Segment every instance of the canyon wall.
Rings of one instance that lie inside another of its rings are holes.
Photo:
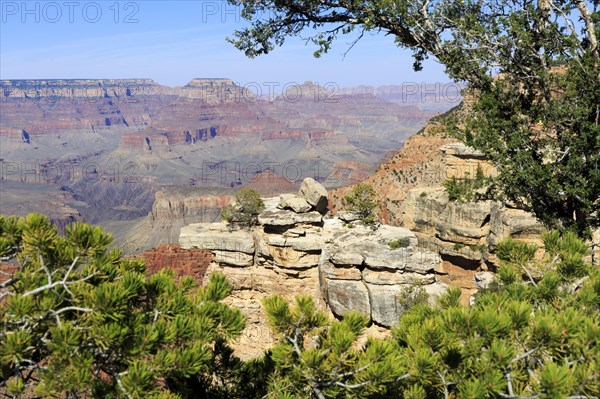
[[[127,221],[140,231],[149,226],[139,221],[152,212],[156,193],[177,188],[236,189],[242,186],[256,187],[267,195],[295,189],[305,177],[312,177],[328,187],[342,186],[362,180],[375,170],[381,156],[392,147],[398,147],[435,113],[410,105],[406,106],[383,100],[371,94],[341,94],[308,82],[294,87],[302,96],[283,95],[270,101],[257,98],[246,88],[229,79],[194,79],[182,87],[166,87],[148,79],[75,79],[71,80],[0,80],[0,180],[19,184],[19,190],[5,196],[0,208],[2,214],[17,210],[23,215],[39,210],[34,201],[21,201],[16,193],[30,192],[35,199],[40,185],[47,185],[49,191],[61,191],[69,194],[64,204],[87,222],[101,224],[121,238]],[[155,228],[161,218],[148,220],[152,232],[164,231],[163,238],[156,235],[147,242],[166,243],[176,238],[178,228],[184,223],[213,220],[217,211],[212,205],[200,206],[208,214],[202,219],[196,218]],[[280,177],[269,183],[269,173]],[[59,215],[56,220],[70,220]]]

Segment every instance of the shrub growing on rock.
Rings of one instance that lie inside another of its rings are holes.
[[[343,204],[348,211],[355,213],[359,216],[361,221],[365,224],[373,225],[376,221],[376,212],[377,204],[375,191],[370,185],[363,183],[357,183],[354,187],[351,193],[345,196],[343,200]]]
[[[390,241],[388,244],[391,250],[395,250],[401,248],[405,248],[409,246],[410,246],[410,238],[406,237],[403,237],[396,240]]]
[[[258,224],[258,216],[264,209],[264,203],[260,197],[259,193],[249,188],[243,188],[236,193],[235,202],[223,208],[221,212],[221,219],[233,225],[237,225],[248,228]]]

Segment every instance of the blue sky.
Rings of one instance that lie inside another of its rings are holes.
[[[342,38],[327,55],[316,60],[312,55],[314,47],[305,45],[301,39],[290,39],[285,46],[257,59],[248,59],[224,39],[237,28],[244,26],[238,10],[223,1],[178,1],[156,0],[126,1],[106,0],[102,1],[70,0],[44,1],[0,0],[0,79],[52,78],[151,78],[160,83],[172,86],[183,85],[195,77],[223,77],[232,79],[240,84],[278,82],[282,85],[309,80],[322,84],[331,82],[341,87],[368,85],[400,84],[408,82],[447,82],[442,66],[432,61],[427,63],[424,72],[413,73],[410,52],[396,48],[391,37],[367,35],[343,58],[352,38]]]

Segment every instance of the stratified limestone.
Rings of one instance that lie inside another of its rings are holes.
[[[377,324],[388,327],[397,321],[403,310],[398,303],[398,295],[407,284],[435,285],[435,269],[439,268],[441,260],[434,252],[419,247],[416,235],[406,228],[381,225],[372,227],[356,222],[349,224],[338,219],[326,217],[314,210],[305,211],[305,207],[300,207],[296,213],[288,203],[300,197],[286,196],[264,199],[265,211],[258,216],[259,225],[251,230],[231,230],[231,226],[221,223],[192,224],[181,229],[180,244],[183,248],[198,248],[212,251],[213,259],[206,273],[217,272],[224,273],[233,286],[233,292],[228,301],[241,309],[248,321],[248,329],[239,345],[258,349],[254,351],[243,350],[244,356],[256,354],[273,343],[261,305],[263,299],[275,293],[292,302],[297,295],[309,295],[321,309],[339,316],[349,311],[358,311],[368,316]],[[319,204],[323,195],[311,195],[313,203]],[[402,242],[401,248],[392,249],[392,242]],[[429,290],[435,293],[441,290],[437,286]],[[305,189],[306,193],[320,191]]]

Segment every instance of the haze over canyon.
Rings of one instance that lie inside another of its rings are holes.
[[[363,180],[375,171],[380,162],[401,146],[406,139],[421,129],[430,118],[458,104],[461,98],[458,85],[408,83],[400,86],[338,88],[335,84],[293,83],[277,85],[284,91],[276,96],[269,96],[274,83],[240,85],[229,79],[194,79],[184,86],[174,88],[160,85],[150,79],[92,80],[0,80],[2,92],[0,112],[1,213],[25,215],[34,211],[48,214],[60,228],[75,219],[102,225],[122,239],[122,244],[138,240],[129,250],[134,251],[177,241],[180,227],[191,222],[216,221],[221,207],[229,203],[235,190],[242,186],[251,186],[265,196],[295,190],[304,177],[312,177],[331,189]]]

